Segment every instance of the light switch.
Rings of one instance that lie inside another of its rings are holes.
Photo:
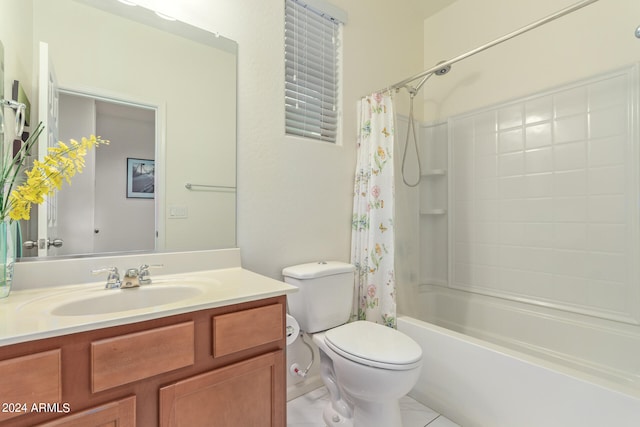
[[[180,219],[187,218],[188,216],[188,211],[187,206],[183,205],[171,205],[173,206],[169,206],[169,218],[172,219]]]

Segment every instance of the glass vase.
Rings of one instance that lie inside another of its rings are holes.
[[[0,221],[0,298],[4,298],[8,296],[11,290],[13,278],[13,273],[16,256],[16,248],[17,222],[4,221]]]

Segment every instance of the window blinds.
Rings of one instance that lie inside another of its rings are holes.
[[[317,139],[336,143],[338,129],[338,90],[339,86],[338,47],[340,24],[337,20],[317,10],[295,0],[286,0],[285,17],[285,125],[287,134]]]

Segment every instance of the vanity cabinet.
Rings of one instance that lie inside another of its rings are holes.
[[[248,426],[255,427],[282,426],[286,424],[283,417],[284,413],[277,410],[281,393],[277,391],[279,384],[277,378],[282,367],[282,350],[260,356],[168,385],[160,390],[160,427],[189,426]]]
[[[0,413],[0,426],[178,426],[261,426],[284,427],[286,423],[285,329],[286,296],[270,298],[155,319],[0,347],[0,404],[13,404]]]

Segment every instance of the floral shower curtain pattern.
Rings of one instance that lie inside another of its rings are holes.
[[[394,173],[393,157],[394,137],[394,116],[392,100],[390,93],[375,93],[362,99],[360,104],[357,163],[355,178],[352,230],[351,261],[356,267],[355,288],[352,319],[371,321],[396,328],[396,287],[394,269]]]

